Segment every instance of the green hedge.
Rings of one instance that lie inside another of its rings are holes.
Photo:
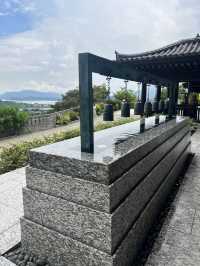
[[[75,137],[79,136],[80,132],[79,128],[68,131],[59,133],[46,137],[41,138],[43,139],[35,139],[31,141],[25,142],[20,143],[20,144],[13,145],[10,147],[2,148],[2,149],[0,153],[0,174],[2,174],[7,172],[24,166],[27,165],[28,161],[28,154],[30,150],[31,149],[39,147],[45,145],[57,142]],[[95,131],[97,131],[108,128],[120,125],[134,121],[136,119],[130,118],[124,118],[126,119],[122,119],[112,122],[104,122],[100,123],[95,126]]]
[[[56,124],[59,125],[66,125],[73,121],[80,119],[79,118],[79,113],[74,111],[66,111],[65,113],[60,116],[59,115],[56,119]]]
[[[17,134],[22,130],[25,124],[28,119],[28,113],[21,111],[17,108],[8,106],[0,106],[0,136],[7,136]]]

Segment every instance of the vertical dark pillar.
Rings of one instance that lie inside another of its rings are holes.
[[[141,97],[141,101],[143,105],[143,108],[146,101],[146,98],[147,84],[143,82],[142,85]]]
[[[159,102],[161,98],[161,85],[158,85],[157,88],[156,92],[155,99]]]
[[[161,86],[159,85],[156,86],[156,91],[154,100],[152,108],[153,108],[153,112],[156,113],[158,113],[159,105],[159,103],[161,95]]]
[[[81,143],[81,151],[84,152],[93,153],[94,151],[94,145],[93,126],[93,100],[92,79],[92,73],[90,67],[89,59],[89,55],[87,54],[79,54],[79,82],[80,104],[80,121]]]
[[[167,89],[167,98],[171,97],[170,96],[170,86],[168,84]]]
[[[179,89],[179,83],[175,83],[175,114],[177,114],[178,101]]]
[[[179,89],[179,83],[176,83],[175,86],[175,102],[177,105],[178,101]]]
[[[187,91],[185,94],[184,100],[183,115],[185,116],[189,116],[190,115],[189,100],[189,84],[188,82]]]
[[[168,112],[169,118],[173,118],[172,117],[175,113],[175,87],[171,85],[169,87],[169,110]]]

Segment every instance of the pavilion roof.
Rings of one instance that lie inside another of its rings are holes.
[[[200,36],[198,33],[195,38],[185,39],[179,41],[163,47],[158,49],[146,52],[133,54],[123,54],[116,52],[116,59],[117,61],[126,62],[132,62],[139,63],[143,61],[156,61],[161,59],[178,58],[190,57],[199,56],[200,58]]]
[[[155,75],[171,80],[179,82],[197,81],[200,82],[200,36],[198,33],[195,38],[185,39],[179,41],[163,47],[159,49],[154,50],[147,52],[132,54],[123,54],[116,52],[116,61],[122,63],[130,65],[134,69],[148,72]]]

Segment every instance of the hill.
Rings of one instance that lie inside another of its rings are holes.
[[[19,91],[14,91],[6,92],[2,94],[0,94],[0,99],[5,100],[27,101],[40,101],[38,100],[45,101],[56,101],[61,99],[61,95],[57,93],[51,92],[43,92],[31,90],[23,90]]]

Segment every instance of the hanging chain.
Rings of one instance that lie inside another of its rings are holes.
[[[138,93],[137,98],[139,102],[140,99],[140,88],[141,82],[137,82],[138,89],[137,92]]]
[[[149,103],[149,96],[150,88],[150,84],[147,84],[147,99]]]
[[[111,88],[110,84],[111,78],[110,76],[107,76],[106,80],[107,82],[107,88],[108,94],[107,95],[107,99],[110,100],[110,92]]]
[[[128,80],[124,80],[125,85],[124,90],[125,88],[125,94],[126,100],[125,98],[126,102],[128,97],[128,92],[127,87],[128,89],[128,83],[129,81]]]

